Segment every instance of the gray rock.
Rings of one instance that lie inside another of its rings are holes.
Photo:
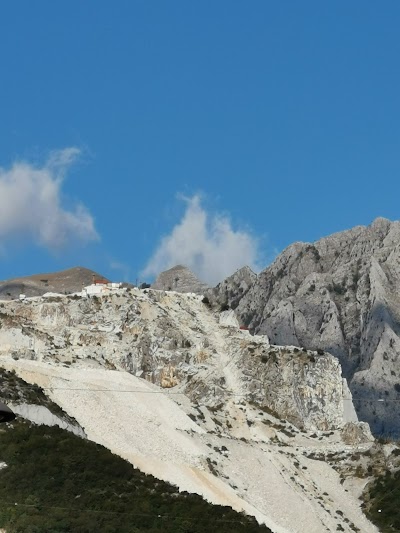
[[[232,275],[223,281],[214,288],[210,288],[206,293],[206,296],[215,303],[219,305],[222,310],[228,306],[233,309],[235,309],[239,303],[256,281],[257,276],[247,265],[238,270]]]
[[[83,429],[77,424],[73,424],[69,421],[65,420],[51,412],[48,408],[42,405],[39,405],[23,403],[16,404],[11,403],[9,404],[13,412],[28,420],[38,425],[55,426],[59,427],[75,434],[83,438],[87,438]]]
[[[182,265],[178,265],[170,269],[161,273],[152,286],[152,288],[157,290],[174,291],[184,293],[191,293],[202,294],[207,290],[208,286],[200,281],[190,269]]]
[[[355,400],[359,418],[370,423],[375,433],[400,435],[400,412],[396,407],[400,397],[400,223],[378,218],[369,227],[361,226],[326,237],[314,243],[295,243],[282,252],[271,265],[257,276],[247,277],[241,286],[240,271],[207,293],[212,304],[217,308],[222,303],[235,309],[239,322],[258,334],[267,334],[273,344],[300,346],[313,350],[320,349],[331,353],[339,359]]]
[[[177,387],[194,402],[215,410],[242,401],[273,412],[299,427],[312,430],[326,430],[339,429],[349,420],[348,412],[351,396],[343,381],[339,362],[330,354],[313,352],[290,347],[271,346],[266,335],[253,337],[246,331],[241,331],[232,312],[223,313],[222,325],[220,313],[213,313],[198,295],[134,289],[120,289],[114,293],[94,298],[85,298],[77,296],[62,296],[55,299],[40,298],[2,303],[0,335],[0,355],[18,358],[17,363],[26,358],[55,365],[83,368],[101,367],[112,370],[127,371],[165,389]]]
[[[368,442],[373,442],[374,438],[371,433],[369,426],[365,423],[355,423],[349,422],[342,428],[341,435],[344,442],[348,445],[354,446],[360,444]]]

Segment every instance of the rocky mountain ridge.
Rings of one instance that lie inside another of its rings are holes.
[[[282,252],[271,265],[259,274],[249,278],[247,271],[239,271],[206,293],[213,305],[234,308],[240,322],[257,334],[267,334],[272,343],[324,350],[336,356],[342,365],[344,375],[348,380],[359,416],[370,424],[376,434],[400,435],[400,411],[396,408],[400,395],[400,223],[378,218],[369,227],[361,226],[326,237],[314,243],[295,243]]]
[[[360,512],[358,497],[368,479],[369,451],[374,444],[367,426],[357,423],[349,391],[336,358],[326,353],[270,344],[266,335],[253,336],[224,320],[204,302],[202,296],[145,289],[117,289],[104,295],[86,298],[78,294],[30,298],[20,301],[0,301],[0,366],[15,372],[26,381],[45,388],[52,400],[76,420],[90,440],[100,443],[146,472],[178,485],[180,489],[201,494],[211,501],[245,511],[264,523],[275,533],[336,531],[339,526],[345,531],[377,531]],[[353,475],[359,466],[364,475],[360,479]]]

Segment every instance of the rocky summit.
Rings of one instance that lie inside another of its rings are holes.
[[[201,294],[208,288],[206,284],[202,283],[190,269],[182,265],[177,265],[168,270],[161,273],[153,284],[151,288],[159,290],[174,291],[184,293],[192,293]]]
[[[367,421],[376,434],[400,435],[400,358],[400,222],[378,218],[369,226],[361,226],[326,237],[312,244],[299,242],[290,246],[281,253],[272,264],[257,276],[243,268],[206,294],[215,307],[233,307],[240,322],[254,333],[267,335],[273,344],[301,346],[311,350],[323,350],[333,355],[339,360],[352,392],[356,409],[361,419]]]

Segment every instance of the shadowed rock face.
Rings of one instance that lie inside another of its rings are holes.
[[[178,265],[170,269],[161,273],[152,286],[153,289],[160,290],[174,291],[184,293],[194,293],[201,294],[208,288],[206,284],[202,283],[186,266]]]
[[[226,304],[234,307],[239,320],[257,334],[267,334],[273,344],[287,345],[326,350],[338,358],[343,368],[344,376],[348,379],[360,417],[369,422],[376,433],[400,433],[400,411],[397,407],[400,393],[400,223],[378,218],[369,227],[361,226],[321,239],[313,244],[295,243],[282,252],[272,264],[257,276],[249,277],[246,270],[238,272],[206,293],[214,305]]]
[[[0,282],[0,300],[9,300],[18,298],[20,294],[24,294],[29,297],[40,296],[48,292],[55,292],[64,294],[81,291],[83,286],[91,284],[93,280],[93,275],[97,279],[108,280],[92,270],[82,267],[76,267],[62,271],[51,273],[38,274],[22,277]]]

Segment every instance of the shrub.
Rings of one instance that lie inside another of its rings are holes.
[[[341,295],[345,294],[346,290],[344,283],[343,284],[339,284],[333,283],[332,291],[336,293],[336,294]]]
[[[365,511],[369,519],[378,527],[379,531],[390,532],[396,532],[400,531],[400,508],[398,503],[400,498],[400,472],[398,471],[392,475],[389,471],[374,480],[374,482],[368,486],[368,489],[364,495],[365,503]],[[380,512],[383,508],[386,512]]]
[[[179,492],[178,488],[141,472],[122,459],[101,446],[80,438],[57,427],[35,426],[18,419],[2,430],[0,442],[0,457],[9,465],[2,469],[0,479],[0,496],[3,503],[0,513],[0,526],[6,529],[8,533],[32,532],[39,533],[59,533],[68,531],[85,532],[116,532],[120,533],[159,532],[173,533],[186,531],[201,533],[205,531],[232,532],[232,523],[235,531],[242,533],[264,532],[271,533],[267,527],[258,525],[255,519],[235,512],[231,508],[211,505],[196,494]],[[21,505],[10,504],[6,502],[16,502]],[[210,462],[210,469],[215,464]]]

